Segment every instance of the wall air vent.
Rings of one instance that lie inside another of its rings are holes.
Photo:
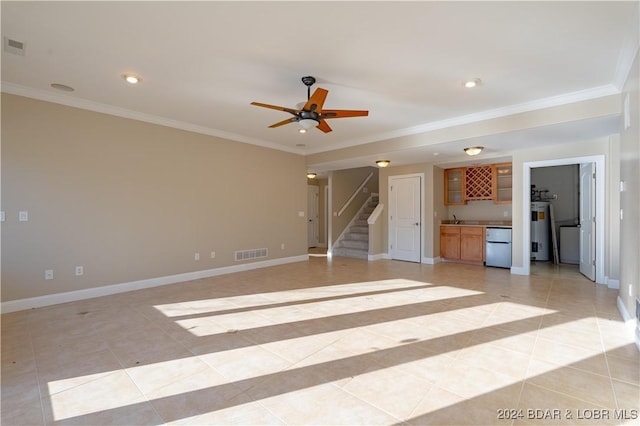
[[[25,43],[6,37],[4,37],[4,51],[8,53],[17,54],[15,55],[25,56],[26,47]]]
[[[261,248],[259,249],[243,250],[235,252],[235,260],[238,261],[248,260],[257,258],[261,258],[268,257],[268,248]]]

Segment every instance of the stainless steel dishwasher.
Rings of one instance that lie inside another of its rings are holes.
[[[512,266],[512,232],[511,228],[507,228],[487,227],[485,236],[486,248],[485,246],[486,256],[486,266],[509,268]]]

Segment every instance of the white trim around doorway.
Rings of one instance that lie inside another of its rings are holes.
[[[523,268],[512,267],[511,272],[515,274],[526,275],[530,275],[530,248],[531,244],[530,233],[530,201],[531,169],[534,168],[589,163],[595,163],[596,171],[596,283],[602,284],[606,284],[605,271],[605,159],[604,155],[589,156],[529,162],[523,163],[522,186],[523,199],[522,204],[522,252]]]

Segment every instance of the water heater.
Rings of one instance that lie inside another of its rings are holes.
[[[531,260],[548,261],[551,259],[551,235],[549,212],[549,202],[531,202]]]

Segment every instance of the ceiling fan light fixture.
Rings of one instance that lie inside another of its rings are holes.
[[[389,160],[377,160],[376,163],[378,166],[379,167],[385,167],[389,166],[390,162]]]
[[[473,156],[480,154],[480,152],[485,148],[482,146],[477,146],[473,147],[470,147],[464,148],[464,152],[468,155]]]
[[[311,179],[315,179],[317,177],[317,173],[310,172],[306,174],[307,178]]]
[[[306,131],[318,125],[317,121],[313,119],[302,119],[298,121],[298,122],[301,127],[299,131],[301,133],[306,133]]]

